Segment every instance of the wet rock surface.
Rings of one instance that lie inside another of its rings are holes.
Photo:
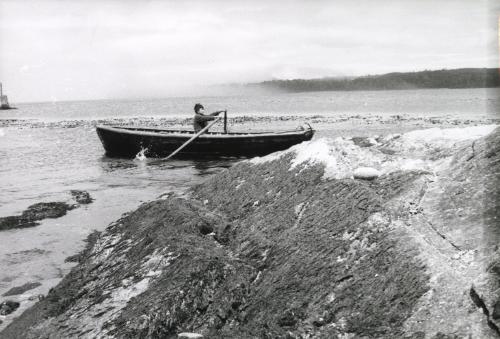
[[[71,193],[77,204],[70,204],[66,202],[42,202],[31,205],[24,211],[20,215],[14,216],[0,217],[0,231],[10,229],[31,227],[39,225],[39,221],[49,218],[58,218],[64,216],[69,211],[77,207],[81,204],[87,204],[92,202],[93,200],[88,192],[82,191],[72,190]]]
[[[288,153],[263,161],[241,162],[192,189],[188,196],[169,196],[146,204],[112,224],[102,233],[89,238],[88,245],[78,258],[79,263],[49,294],[0,333],[0,338],[104,337],[129,338],[176,338],[180,334],[201,335],[206,338],[495,338],[499,295],[498,254],[498,174],[500,170],[500,130],[473,142],[464,142],[422,154],[432,165],[433,171],[414,169],[387,171],[370,181],[346,177],[338,179],[325,178],[326,166],[318,161],[294,165],[294,154]],[[391,162],[416,149],[405,150],[392,139],[367,147],[353,146],[373,153],[377,161]],[[370,165],[364,163],[354,164],[352,160],[341,162],[354,167]],[[380,149],[391,149],[390,155]]]
[[[75,200],[78,204],[88,204],[92,202],[94,200],[93,199],[88,192],[80,190],[71,190],[71,194]]]
[[[75,207],[64,202],[43,202],[29,206],[21,215],[4,217],[0,218],[0,230],[5,230],[9,229],[30,227],[39,225],[38,221],[48,218],[58,218],[63,216],[70,210]]]
[[[20,304],[18,302],[7,300],[8,301],[1,302],[0,305],[0,315],[7,315],[12,313],[18,308]]]
[[[34,221],[41,220],[48,218],[58,218],[66,214],[67,211],[72,209],[74,207],[64,202],[50,202],[46,203],[42,202],[30,206],[22,213],[21,218]]]
[[[1,296],[11,296],[23,294],[25,292],[41,286],[41,283],[37,282],[29,282],[20,286],[14,287],[10,289]]]

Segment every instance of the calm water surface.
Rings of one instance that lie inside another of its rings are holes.
[[[255,115],[296,114],[300,115],[317,114],[364,114],[438,116],[487,116],[489,112],[497,111],[500,106],[499,88],[491,89],[439,89],[417,90],[378,91],[326,92],[318,92],[248,96],[239,96],[191,98],[187,97],[159,99],[83,101],[44,103],[27,103],[15,105],[21,109],[1,112],[4,118],[31,118],[48,120],[71,119],[100,119],[114,117],[168,116],[189,117],[192,113],[192,108],[196,102],[202,102],[207,111],[222,109],[226,109],[233,115]]]

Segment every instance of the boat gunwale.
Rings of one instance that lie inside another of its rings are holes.
[[[188,138],[194,135],[195,131],[183,130],[173,130],[156,128],[146,127],[124,126],[97,125],[95,129],[101,129],[117,133],[120,133],[132,135],[153,136],[158,137],[181,137]],[[204,139],[227,138],[241,138],[264,137],[293,136],[300,136],[310,132],[314,132],[313,128],[304,130],[298,130],[278,132],[254,132],[250,133],[238,132],[231,132],[227,133],[219,132],[208,132],[198,137]]]

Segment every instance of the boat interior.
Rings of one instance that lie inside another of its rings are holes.
[[[194,135],[195,131],[191,130],[171,129],[167,129],[155,127],[131,126],[115,126],[98,126],[101,127],[105,127],[119,130],[123,130],[133,132],[141,132],[168,135]],[[204,135],[221,136],[232,136],[255,135],[270,135],[289,134],[293,133],[294,134],[302,133],[309,130],[313,129],[309,126],[308,128],[300,127],[294,130],[280,131],[270,131],[248,132],[229,132],[225,133],[221,131],[204,132]]]

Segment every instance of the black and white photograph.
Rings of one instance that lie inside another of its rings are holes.
[[[494,339],[500,337],[500,0],[71,0],[0,0],[0,339],[144,338],[159,339]]]

